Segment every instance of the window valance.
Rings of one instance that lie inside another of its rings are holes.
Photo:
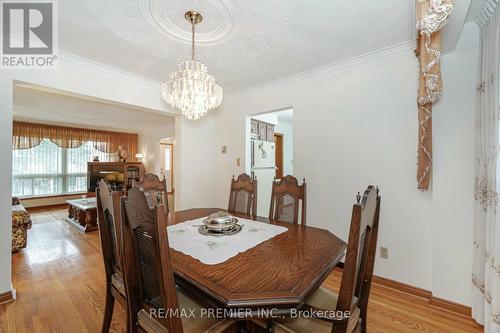
[[[61,148],[76,148],[81,146],[87,142],[91,142],[97,150],[107,153],[114,153],[118,151],[120,146],[126,148],[130,156],[134,156],[137,152],[138,138],[137,134],[106,131],[71,127],[41,124],[25,122],[14,121],[13,126],[13,136],[12,147],[14,150],[25,149],[29,149],[37,146],[41,143],[43,139],[48,139]]]

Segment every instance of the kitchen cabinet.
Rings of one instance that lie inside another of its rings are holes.
[[[251,119],[251,134],[258,140],[274,142],[274,125],[254,119]]]

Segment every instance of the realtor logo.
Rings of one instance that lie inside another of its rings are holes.
[[[30,1],[26,2],[3,0],[1,3],[2,55],[1,68],[11,68],[15,69],[26,68],[36,69],[51,68],[55,68],[57,57],[55,53],[57,40],[57,22],[56,17],[57,13],[56,9],[55,2],[50,0],[40,1]]]

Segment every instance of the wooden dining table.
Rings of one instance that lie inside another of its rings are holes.
[[[226,309],[240,315],[243,307],[248,315],[272,310],[274,314],[289,313],[290,309],[300,309],[308,296],[315,292],[343,257],[346,249],[346,243],[327,230],[314,227],[290,224],[259,217],[255,218],[244,214],[232,214],[238,217],[286,227],[287,231],[278,235],[219,264],[207,265],[188,255],[170,248],[170,254],[176,282],[181,287],[193,296],[201,299],[210,306]],[[169,213],[168,224],[172,225],[204,217],[222,210],[215,208],[200,208]]]

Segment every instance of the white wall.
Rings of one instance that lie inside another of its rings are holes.
[[[162,167],[162,156],[160,146],[160,139],[173,138],[175,135],[175,122],[173,121],[168,123],[155,125],[154,124],[146,131],[142,131],[138,133],[139,148],[139,152],[145,156],[143,161],[146,172],[153,173],[159,175]]]
[[[455,52],[442,58],[442,74],[444,78],[444,97],[435,105],[433,113],[433,138],[434,166],[432,204],[432,239],[433,255],[432,260],[433,292],[435,296],[470,305],[472,264],[473,221],[474,172],[475,154],[474,156],[475,124],[474,114],[477,80],[478,56],[478,30],[474,24],[469,24],[464,31]]]
[[[278,124],[278,115],[275,113],[267,113],[265,114],[261,114],[253,116],[252,118],[260,121],[265,122],[269,124],[276,125]]]
[[[215,166],[215,156],[221,153],[220,146],[216,146],[215,135],[215,117],[213,112],[206,115],[199,121],[188,120],[183,117],[177,117],[175,124],[174,164],[175,210],[182,210],[197,207],[216,207]]]
[[[275,132],[283,134],[283,175],[293,175],[293,125],[283,122],[278,121],[278,122],[275,128]]]
[[[222,108],[217,113],[217,146],[228,145],[228,154],[217,154],[216,184],[217,204],[222,207],[228,202],[227,180],[233,175],[243,171],[232,163],[237,157],[245,158],[245,116],[292,106],[294,110],[294,175],[299,178],[305,177],[308,184],[308,224],[330,230],[346,240],[351,208],[356,193],[372,183],[381,187],[382,204],[379,246],[389,247],[389,260],[376,260],[376,274],[429,290],[436,289],[437,295],[469,305],[470,277],[470,256],[448,258],[448,266],[433,273],[434,266],[439,264],[459,246],[466,248],[460,254],[470,251],[469,230],[463,228],[471,223],[469,211],[473,200],[469,180],[457,191],[458,183],[471,176],[470,142],[473,142],[473,115],[474,91],[470,92],[475,82],[474,52],[460,52],[443,57],[445,76],[445,97],[434,113],[440,112],[434,124],[436,160],[436,178],[433,191],[424,193],[416,191],[417,112],[416,103],[417,77],[417,61],[409,48],[405,53],[387,54],[387,49],[366,59],[342,64],[342,68],[302,79],[286,80],[254,88],[226,100]],[[468,26],[463,43],[475,45],[476,35],[473,26]],[[466,143],[463,151],[454,146],[449,154],[447,145],[461,135],[459,142]],[[462,207],[457,213],[446,213],[450,202]],[[450,235],[445,232],[452,223],[461,226]],[[467,66],[466,73],[459,73]]]
[[[4,293],[11,290],[11,222],[11,197],[12,153],[11,149],[12,143],[12,120],[13,90],[12,81],[3,79],[0,75],[0,156],[3,156],[0,160],[0,221],[4,221],[0,225],[0,294]]]

